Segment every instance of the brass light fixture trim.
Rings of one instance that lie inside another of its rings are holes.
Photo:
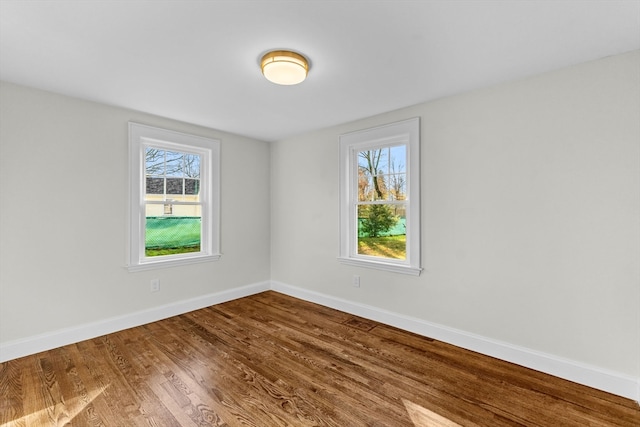
[[[275,50],[267,53],[261,58],[261,69],[264,76],[271,82],[282,85],[293,85],[301,83],[307,76],[309,68],[308,60],[303,55],[287,50]]]

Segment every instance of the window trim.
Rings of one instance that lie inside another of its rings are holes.
[[[129,209],[127,269],[131,272],[220,260],[220,140],[197,136],[131,122],[129,122]],[[144,150],[149,145],[160,148],[172,149],[201,155],[202,225],[200,252],[151,257],[144,256],[145,236],[144,222],[145,208],[145,161]]]
[[[340,152],[340,247],[339,262],[350,265],[372,268],[418,276],[421,271],[420,192],[420,130],[419,117],[345,134],[339,136]],[[407,211],[406,215],[407,233],[407,256],[405,260],[375,257],[357,254],[357,221],[355,211],[357,203],[357,171],[357,152],[369,147],[373,148],[395,144],[406,144],[407,152]]]

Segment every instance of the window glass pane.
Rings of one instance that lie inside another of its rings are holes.
[[[185,178],[185,194],[188,195],[195,195],[199,194],[200,186],[200,180],[198,179],[191,179],[187,178],[186,180]]]
[[[201,242],[201,225],[202,221],[201,206],[197,205],[186,206],[168,203],[164,204],[146,204],[145,239],[145,255],[149,257],[196,252],[200,252]],[[163,215],[166,210],[172,211],[171,216]]]
[[[406,172],[406,146],[404,145],[398,146],[390,147],[390,173],[399,172]]]
[[[389,173],[387,181],[389,186],[389,195],[388,200],[406,200],[407,185],[406,154],[406,146],[402,145],[389,148]]]
[[[184,158],[183,173],[185,177],[196,178],[200,178],[200,156],[192,154],[184,154]]]
[[[198,195],[200,190],[200,174],[201,156],[199,155],[173,151],[168,151],[156,148],[148,147],[145,151],[146,194],[171,195]],[[176,198],[183,201],[198,201],[198,198],[188,197]],[[182,177],[189,177],[185,179]]]
[[[386,147],[370,150],[363,150],[358,152],[358,199],[361,201],[404,199],[404,194],[406,191],[398,181],[398,179],[406,181],[406,177],[398,177],[399,173],[405,173],[405,166],[406,160],[404,154],[407,149],[403,146],[397,146],[393,147]]]
[[[387,176],[380,173],[376,176],[372,177],[373,187],[373,200],[388,200],[389,196],[387,180]]]
[[[379,158],[378,162],[378,166],[377,168],[378,174],[384,174],[388,173],[389,169],[389,149],[390,148],[387,147],[377,150]]]
[[[167,176],[181,177],[184,176],[183,169],[183,159],[184,153],[167,151],[165,153],[165,172]]]
[[[392,204],[369,204],[367,205],[358,205],[358,241],[357,250],[358,254],[385,258],[402,259],[406,259],[406,241],[405,208],[403,204],[398,205]]]
[[[165,151],[160,149],[148,147],[145,150],[145,175],[155,175],[164,176],[164,157]]]
[[[369,201],[373,200],[373,193],[374,195],[373,186],[373,181],[371,177],[368,173],[359,171],[358,182],[358,201]]]
[[[164,194],[164,178],[156,178],[146,177],[146,194]]]
[[[392,174],[388,176],[389,180],[389,200],[406,200],[406,190],[407,192],[406,183],[406,174]]]
[[[358,152],[358,165],[359,169],[366,171],[370,175],[376,175],[380,168],[381,150],[364,150]]]
[[[166,194],[183,194],[183,181],[185,181],[181,178],[167,178],[166,181]]]

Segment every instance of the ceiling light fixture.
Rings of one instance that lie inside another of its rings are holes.
[[[271,82],[281,85],[293,85],[298,84],[305,80],[309,67],[307,59],[303,56],[295,52],[282,50],[277,50],[266,53],[261,60],[261,67],[263,75]]]

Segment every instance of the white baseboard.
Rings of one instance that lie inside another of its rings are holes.
[[[161,306],[75,327],[67,328],[49,333],[42,334],[18,340],[7,342],[0,345],[0,363],[10,360],[93,338],[149,323],[217,304],[251,295],[265,291],[270,289],[270,282],[262,282],[206,295]]]
[[[423,320],[384,310],[371,306],[334,297],[274,281],[271,281],[271,289],[290,296],[322,305],[392,326],[483,354],[565,379],[640,402],[640,379],[593,366],[492,339]]]
[[[503,342],[363,304],[338,298],[274,281],[254,284],[236,288],[100,321],[0,344],[0,363],[14,359],[149,323],[213,305],[259,293],[270,289],[291,296],[356,315],[487,355],[634,400],[640,402],[640,378],[635,378],[615,372]]]

